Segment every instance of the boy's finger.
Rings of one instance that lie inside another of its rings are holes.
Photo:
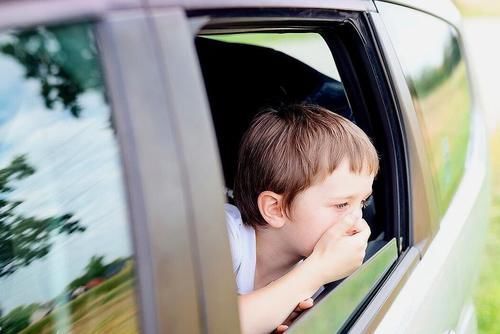
[[[351,229],[354,225],[356,221],[356,217],[351,213],[350,213],[343,217],[339,224],[335,224],[329,229],[334,231],[337,233],[344,234]]]
[[[371,230],[369,226],[364,219],[361,219],[360,221],[358,234],[357,232],[355,235],[356,237],[361,239],[368,240],[371,233]]]
[[[352,228],[355,232],[355,233],[359,232],[365,228],[367,224],[365,220],[361,218],[358,218],[353,225],[353,228]]]
[[[278,333],[284,333],[289,327],[286,325],[279,325],[276,330],[275,332]]]
[[[308,309],[312,307],[314,303],[313,299],[311,298],[309,298],[305,300],[300,302],[298,305],[299,306],[295,309],[298,311],[303,311]]]

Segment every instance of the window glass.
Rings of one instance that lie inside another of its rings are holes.
[[[396,51],[400,59],[406,78],[411,90],[413,100],[428,147],[429,158],[431,162],[433,179],[438,195],[441,214],[445,211],[463,175],[469,138],[470,125],[470,111],[471,105],[466,68],[460,47],[456,31],[447,23],[427,14],[395,5],[380,3],[380,9]]]
[[[319,301],[315,307],[301,318],[290,328],[289,333],[335,333],[340,332],[351,316],[358,308],[385,275],[393,264],[397,259],[397,248],[396,241],[394,238],[386,244],[374,255],[330,293],[326,297]],[[371,241],[372,245],[378,241]]]
[[[41,27],[29,30],[4,32],[0,34],[0,188],[0,333],[137,333],[136,306],[134,298],[134,262],[128,226],[119,154],[110,108],[107,102],[93,34],[91,26],[85,24],[49,28]]]

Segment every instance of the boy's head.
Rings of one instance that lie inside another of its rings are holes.
[[[260,113],[253,121],[244,136],[240,149],[234,189],[235,201],[242,214],[243,221],[255,227],[271,224],[267,210],[273,207],[265,207],[276,199],[276,208],[288,216],[298,195],[314,185],[326,185],[313,196],[327,197],[333,193],[346,193],[349,189],[335,189],[341,187],[358,187],[354,184],[339,184],[345,182],[351,182],[349,177],[353,178],[354,183],[358,182],[356,176],[363,177],[366,181],[362,187],[367,188],[371,193],[371,183],[379,168],[378,155],[368,136],[357,126],[345,118],[317,105],[290,105],[277,110],[269,108]],[[342,210],[344,203],[333,203],[335,208]],[[340,167],[342,167],[334,178],[328,178]],[[265,198],[271,193],[271,200]]]

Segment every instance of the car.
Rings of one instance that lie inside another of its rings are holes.
[[[138,333],[234,333],[240,331],[236,289],[224,216],[224,203],[231,200],[238,145],[251,119],[264,106],[306,102],[324,106],[352,120],[370,136],[380,155],[380,172],[375,181],[373,199],[363,213],[372,231],[364,264],[345,280],[327,285],[311,309],[303,313],[290,327],[289,333],[476,333],[476,319],[472,293],[478,278],[478,260],[485,241],[489,203],[489,174],[485,121],[475,96],[457,10],[450,1],[308,0],[198,0],[0,1],[0,8],[0,333]]]

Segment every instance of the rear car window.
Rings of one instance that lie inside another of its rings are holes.
[[[129,230],[120,159],[110,107],[107,100],[92,25],[79,24],[1,32],[0,37],[0,132],[1,139],[0,148],[0,333],[109,333],[114,332],[129,333],[138,332],[134,291],[134,262]]]
[[[447,23],[430,15],[407,8],[395,5],[380,3],[380,8],[393,44],[398,55],[412,95],[414,104],[426,142],[429,158],[432,168],[432,176],[438,197],[440,212],[444,214],[457,188],[464,172],[469,139],[471,101],[466,68],[456,30]]]

